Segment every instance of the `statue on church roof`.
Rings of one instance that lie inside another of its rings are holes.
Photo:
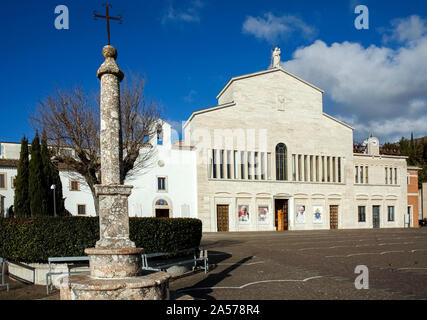
[[[275,68],[279,68],[280,66],[280,57],[281,51],[279,46],[276,46],[273,52],[272,57],[272,62],[273,60],[272,67]]]

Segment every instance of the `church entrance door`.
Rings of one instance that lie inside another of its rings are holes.
[[[169,209],[156,209],[156,217],[159,218],[169,218]]]
[[[280,231],[284,231],[289,229],[288,220],[288,200],[286,199],[275,199],[275,222],[276,230]]]
[[[338,229],[338,207],[337,205],[333,205],[331,206],[330,207],[330,229],[333,230]]]
[[[229,206],[227,205],[217,205],[217,231],[220,232],[228,232],[229,230]]]

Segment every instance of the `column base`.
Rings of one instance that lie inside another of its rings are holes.
[[[89,257],[90,275],[96,278],[112,279],[115,278],[123,278],[139,276],[142,274],[142,258],[141,256],[143,249],[137,248],[123,248],[119,249],[109,248],[89,248],[84,251]]]
[[[100,279],[92,277],[88,275],[73,275],[62,279],[60,286],[60,299],[63,300],[169,300],[169,280],[171,276],[164,272],[157,272],[146,276],[118,279]]]

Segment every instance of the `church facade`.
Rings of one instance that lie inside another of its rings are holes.
[[[268,70],[232,78],[217,96],[218,106],[194,112],[184,126],[186,143],[196,149],[197,159],[197,200],[198,216],[203,222],[204,231],[318,230],[325,229],[390,228],[404,227],[408,204],[407,191],[407,166],[405,157],[379,155],[379,140],[373,137],[369,138],[366,154],[353,154],[353,128],[323,112],[322,90],[277,66]]]

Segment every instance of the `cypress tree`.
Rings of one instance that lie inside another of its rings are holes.
[[[52,183],[55,184],[56,188],[55,192],[56,204],[56,211],[58,216],[64,216],[65,214],[65,207],[63,195],[62,183],[60,178],[59,171],[55,165],[52,165]]]
[[[409,160],[408,160],[410,165],[415,165],[415,144],[413,134],[413,132],[411,132],[410,144],[409,155]]]
[[[30,210],[29,187],[29,158],[28,141],[25,135],[21,141],[21,145],[20,158],[18,164],[17,172],[17,176],[15,182],[14,212],[16,217],[30,217]]]
[[[52,191],[50,188],[53,183],[53,166],[50,159],[50,152],[48,148],[46,132],[43,130],[41,142],[40,154],[43,168],[42,173],[43,171],[43,181],[44,189],[43,187],[44,195],[43,204],[46,209],[45,215],[54,216],[54,204]]]
[[[41,154],[41,150],[39,136],[37,131],[36,135],[31,145],[31,158],[29,168],[29,186],[30,202],[31,216],[42,216],[47,214],[46,200],[46,185],[44,184],[43,171],[43,164]]]

